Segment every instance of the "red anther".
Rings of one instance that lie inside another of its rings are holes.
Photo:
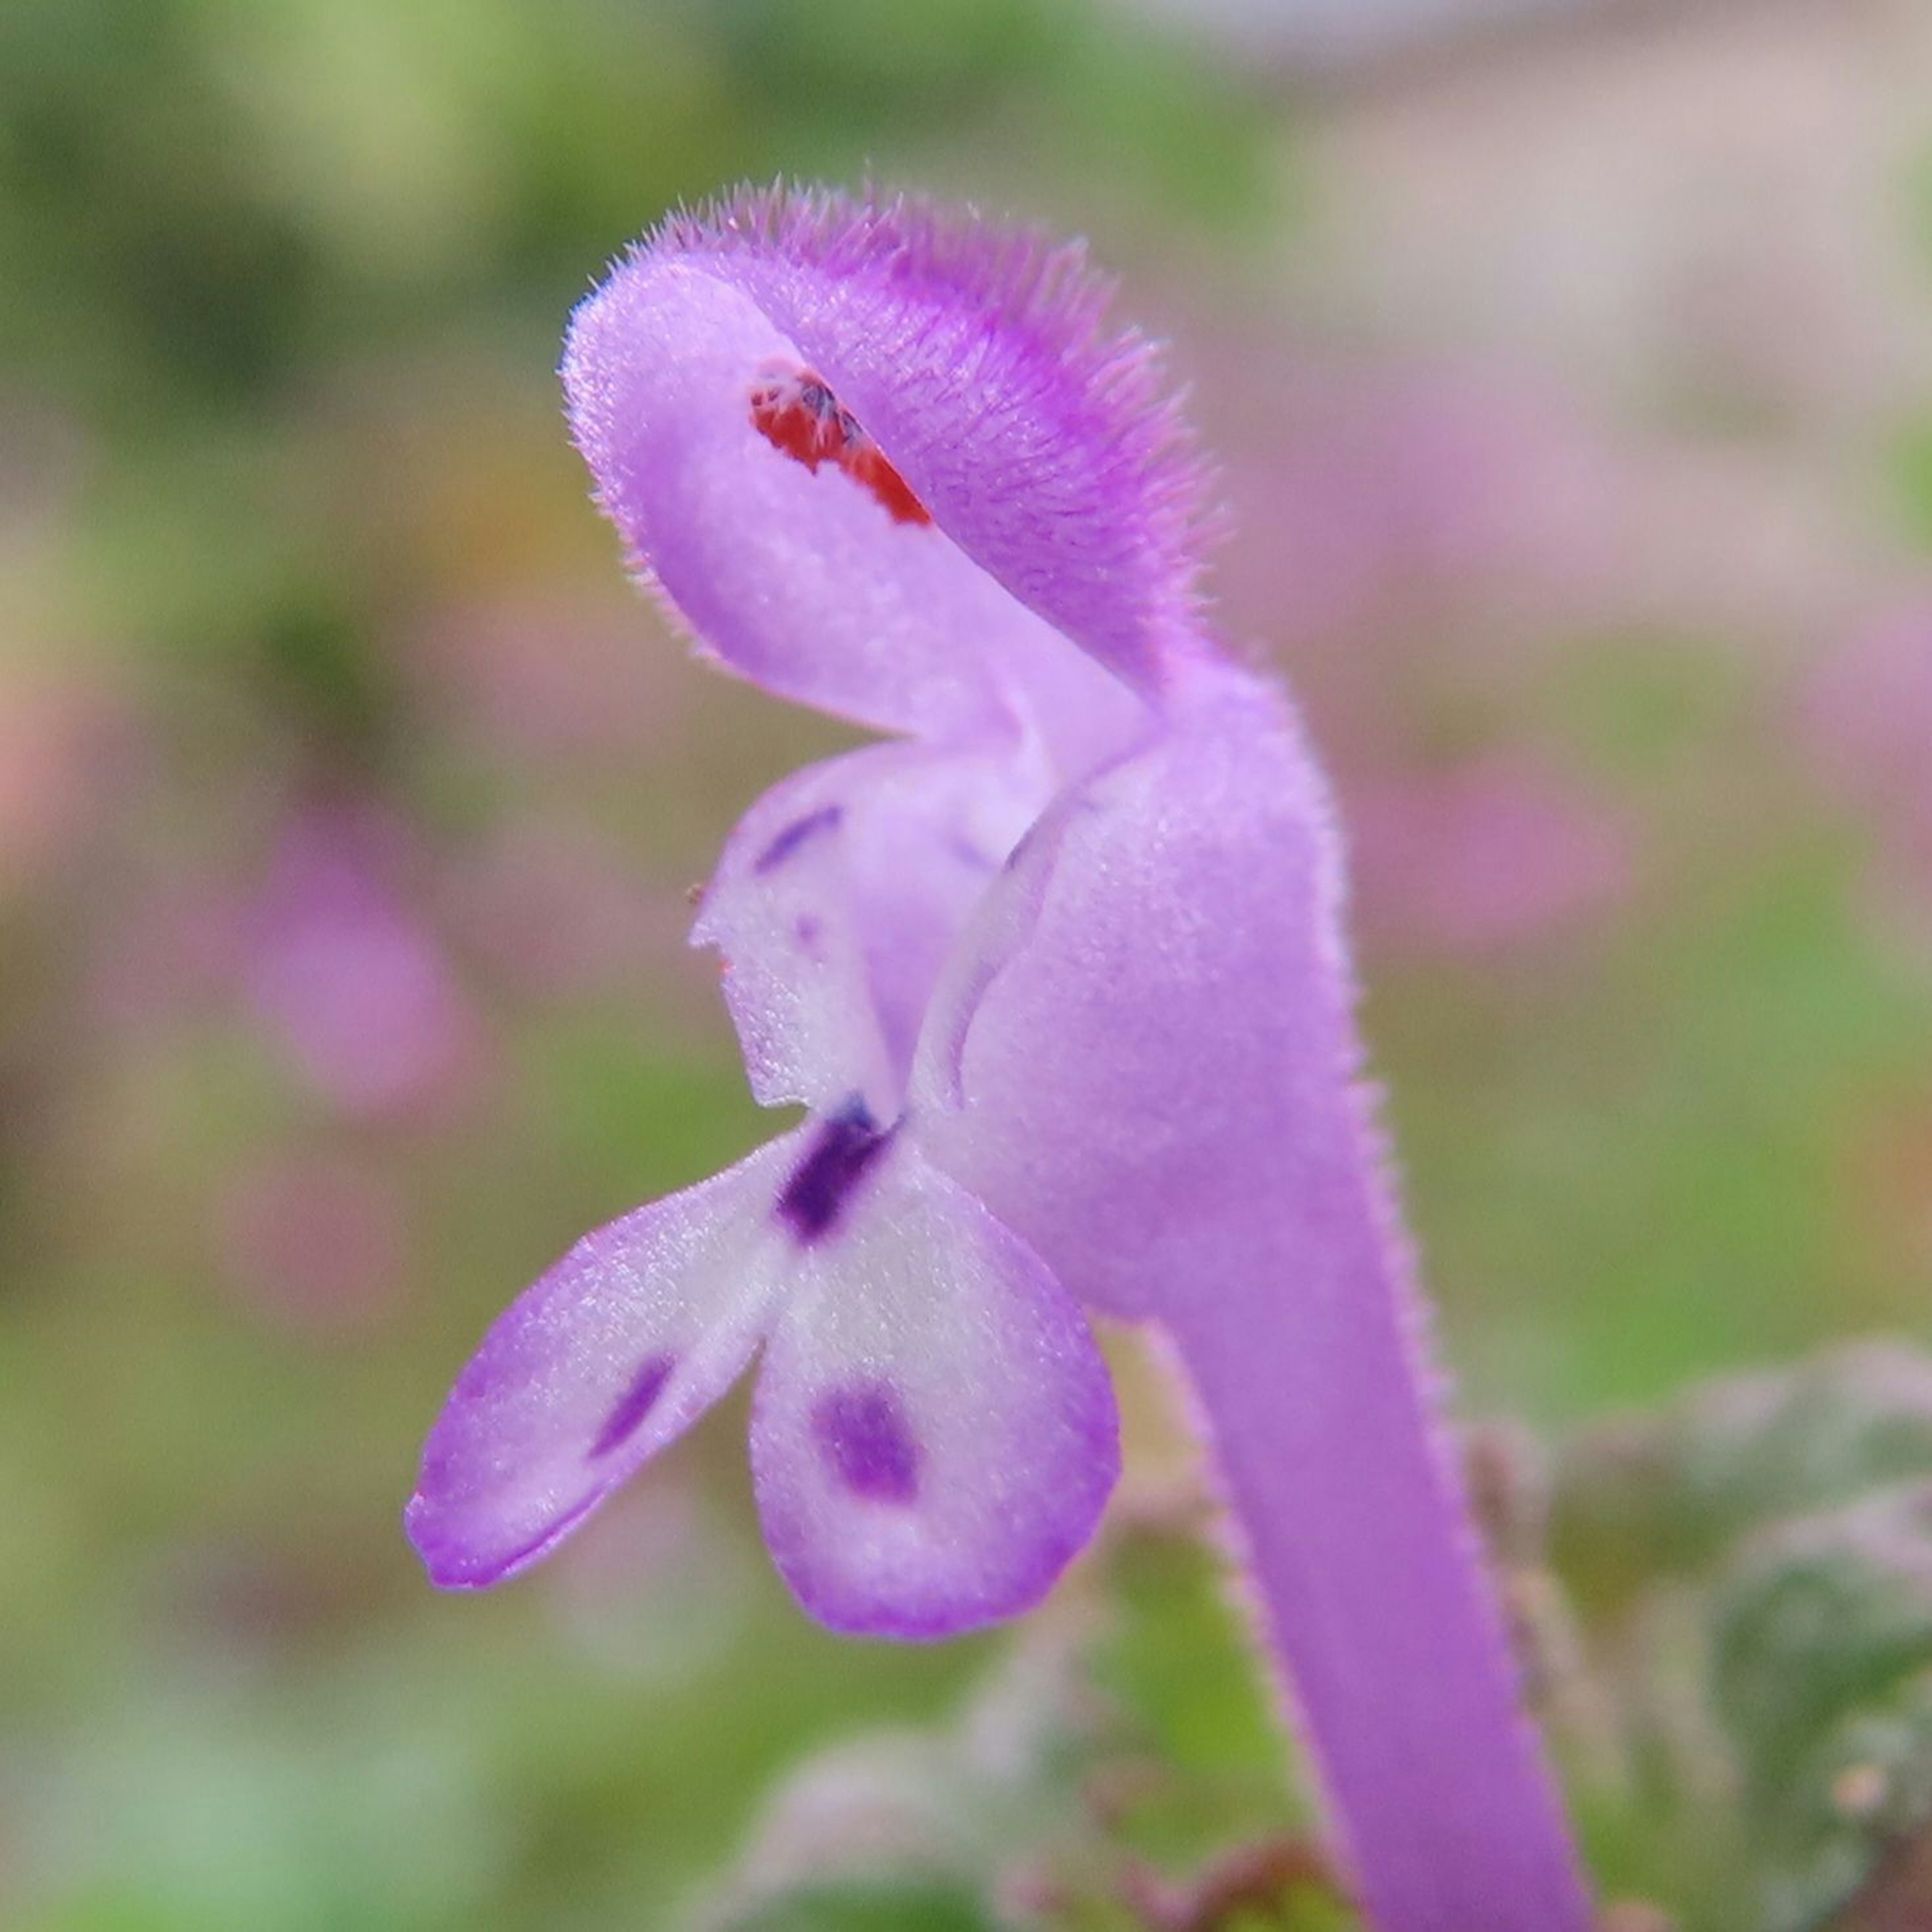
[[[776,448],[814,472],[828,460],[865,488],[896,522],[917,526],[930,525],[931,515],[892,465],[822,379],[810,370],[770,367],[763,370],[749,394],[752,425]]]
[[[848,450],[842,458],[842,465],[884,505],[895,521],[918,526],[930,525],[932,515],[875,444],[867,441],[860,448]]]

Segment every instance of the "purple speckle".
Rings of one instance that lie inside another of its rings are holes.
[[[839,824],[843,815],[842,807],[830,803],[802,817],[778,832],[754,860],[753,870],[758,874],[767,873],[784,862],[804,844],[819,833],[832,830]]]
[[[868,1499],[905,1505],[914,1501],[918,1492],[920,1451],[907,1424],[900,1402],[891,1387],[879,1382],[832,1390],[820,1399],[812,1411],[812,1430],[821,1453],[838,1479],[853,1492]]]
[[[664,1354],[646,1358],[608,1416],[590,1450],[592,1459],[608,1455],[632,1436],[646,1418],[676,1364],[675,1357]]]
[[[829,1232],[838,1220],[856,1184],[889,1142],[891,1130],[880,1130],[862,1102],[855,1100],[824,1121],[816,1138],[778,1198],[777,1213],[802,1243],[813,1243]]]

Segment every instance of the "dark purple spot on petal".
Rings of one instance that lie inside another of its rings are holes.
[[[779,1196],[776,1211],[802,1243],[814,1242],[830,1230],[839,1218],[855,1186],[890,1141],[890,1130],[880,1130],[862,1102],[855,1100],[824,1122],[817,1137]]]
[[[592,1460],[610,1454],[631,1437],[645,1420],[676,1365],[676,1357],[666,1354],[647,1358],[609,1415],[590,1450]]]
[[[920,1453],[895,1392],[884,1383],[872,1383],[832,1391],[819,1399],[812,1412],[812,1428],[819,1448],[837,1478],[856,1495],[877,1501],[907,1505],[916,1499],[919,1484]]]
[[[828,804],[802,817],[781,830],[758,856],[754,864],[754,872],[761,874],[772,871],[789,859],[802,845],[818,834],[835,829],[842,819],[842,808],[836,804]]]

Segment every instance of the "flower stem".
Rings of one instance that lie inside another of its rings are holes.
[[[1592,1921],[1577,1862],[1519,1688],[1423,1344],[1421,1304],[1357,1094],[1342,1091],[1331,1131],[1301,1134],[1249,1255],[1252,1264],[1196,1301],[1171,1331],[1205,1418],[1264,1624],[1346,1846],[1365,1909],[1377,1932],[1585,1932]]]

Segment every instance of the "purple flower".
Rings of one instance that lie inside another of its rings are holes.
[[[116,691],[104,680],[76,674],[57,677],[10,670],[0,675],[0,903],[60,877],[126,790],[130,768],[138,769],[142,748],[136,722]]]
[[[934,1637],[1012,1614],[1037,1600],[1090,1533],[1118,1468],[1113,1396],[1078,1305],[1161,1323],[1197,1390],[1269,1624],[1378,1923],[1397,1932],[1575,1932],[1584,1916],[1574,1866],[1526,1726],[1424,1370],[1413,1289],[1358,1083],[1337,860],[1324,788],[1283,698],[1220,653],[1195,597],[1199,482],[1145,344],[1110,332],[1080,256],[902,203],[772,194],[669,223],[578,310],[563,365],[574,430],[634,564],[710,655],[770,688],[895,735],[785,782],[754,806],[725,848],[694,935],[717,949],[756,1097],[808,1108],[806,1121],[724,1174],[589,1236],[498,1322],[431,1434],[408,1526],[438,1582],[486,1586],[542,1557],[760,1354],[751,1445],[760,1510],[777,1564],[806,1607],[838,1629]]]
[[[510,817],[450,868],[436,904],[455,944],[517,993],[555,1001],[645,977],[658,990],[675,976],[689,923],[690,907],[683,888],[642,880],[625,868],[622,854],[580,823],[534,814]],[[690,990],[693,1004],[706,990],[695,985]]]
[[[216,1218],[223,1270],[230,1286],[254,1312],[313,1336],[352,1336],[380,1318],[401,1288],[406,1272],[407,1228],[402,1201],[394,1174],[348,1152],[317,1150],[272,1154],[250,1160],[230,1178],[223,1190]]]
[[[1394,773],[1362,786],[1352,814],[1365,923],[1396,940],[1490,958],[1515,945],[1566,931],[1620,899],[1628,892],[1632,868],[1630,836],[1615,812],[1553,772],[1507,758],[1490,755],[1440,772]]]
[[[254,1006],[315,1090],[344,1114],[374,1118],[408,1114],[448,1095],[462,1084],[476,1046],[475,1022],[439,945],[391,882],[385,829],[380,818],[332,805],[296,812],[280,832],[266,878],[251,908],[244,942],[246,987]]]
[[[658,654],[638,650],[637,615],[617,583],[608,598],[590,596],[572,582],[532,585],[437,609],[400,640],[425,706],[440,728],[464,739],[481,741],[502,759],[532,763],[551,759],[580,768],[634,761],[688,730],[675,670]]]
[[[1921,596],[1869,623],[1822,662],[1803,685],[1799,693],[1801,734],[1820,776],[1839,798],[1868,812],[1878,827],[1886,851],[1907,880],[1932,879],[1932,605]]]

